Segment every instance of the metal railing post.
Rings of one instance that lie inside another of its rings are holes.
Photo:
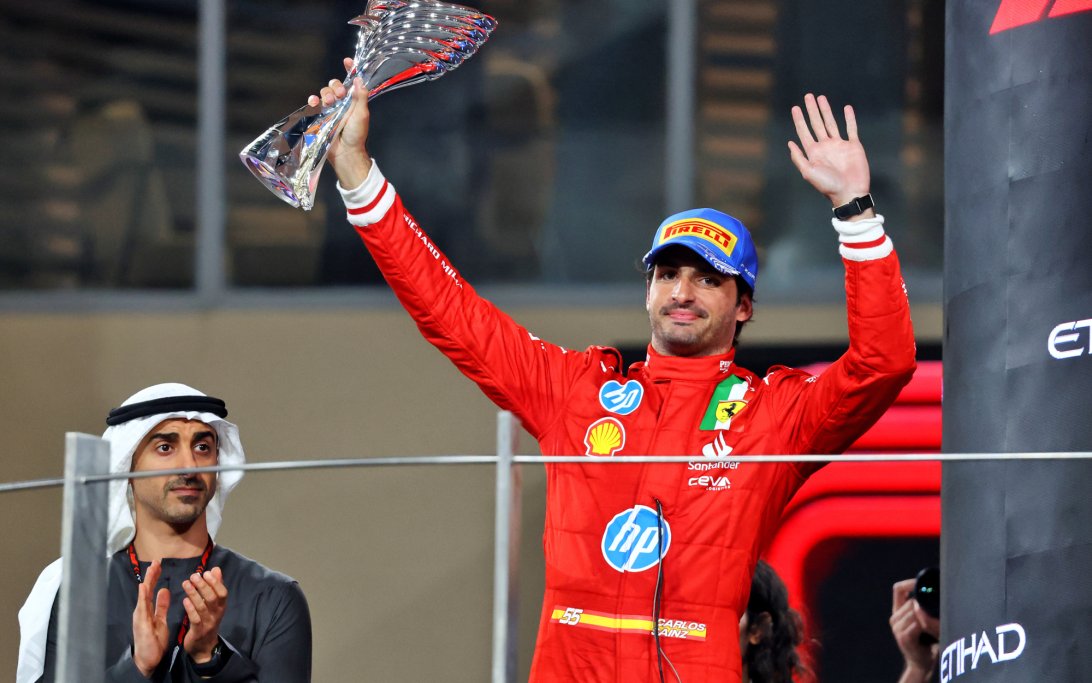
[[[66,445],[62,524],[62,581],[59,596],[58,652],[56,680],[86,683],[102,683],[104,676],[106,627],[107,560],[106,555],[107,533],[108,483],[85,484],[78,481],[82,476],[108,474],[110,457],[109,442],[90,435],[70,432],[66,434]]]
[[[513,414],[507,411],[499,411],[497,425],[497,460],[495,504],[496,508],[495,527],[493,636],[492,683],[510,683],[516,681],[518,596],[518,556],[520,532],[520,503],[521,495],[519,474],[512,464],[518,436],[518,423]]]
[[[698,6],[696,0],[673,0],[668,4],[667,78],[667,90],[665,120],[666,148],[665,163],[665,183],[666,215],[693,207],[696,170],[695,162],[696,63],[698,28]]]
[[[227,16],[225,0],[199,0],[198,83],[198,131],[196,189],[197,219],[194,262],[195,266],[195,287],[204,305],[211,305],[222,297],[227,284],[225,271],[226,195],[225,141],[226,137],[226,90]]]

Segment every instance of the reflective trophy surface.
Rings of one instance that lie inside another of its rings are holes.
[[[365,13],[348,22],[360,27],[353,65],[343,80],[347,86],[359,75],[362,79],[370,100],[387,91],[438,78],[457,67],[476,52],[496,26],[495,19],[475,9],[431,0],[369,0]],[[328,108],[304,106],[278,122],[240,152],[240,158],[252,173],[275,194],[294,206],[310,211],[314,202],[314,194],[329,146],[352,102],[356,88],[351,87],[346,97]]]

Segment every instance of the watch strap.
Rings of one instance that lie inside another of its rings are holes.
[[[192,662],[194,672],[201,676],[206,677],[212,676],[218,674],[225,666],[230,655],[230,650],[224,647],[223,642],[218,640],[212,652],[211,658],[206,662],[202,663]]]
[[[870,193],[863,196],[858,197],[847,203],[832,209],[835,219],[844,220],[861,214],[865,211],[875,207],[873,199]]]

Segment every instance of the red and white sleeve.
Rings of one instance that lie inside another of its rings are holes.
[[[338,183],[338,187],[346,206],[349,222],[356,226],[365,227],[379,222],[390,208],[396,195],[395,188],[386,180],[373,158],[371,168],[367,177],[358,187],[351,189],[346,189]]]
[[[880,214],[872,218],[867,218],[854,221],[842,221],[836,218],[832,219],[832,225],[838,233],[840,245],[839,251],[843,258],[855,261],[866,261],[880,259],[892,254],[893,248],[892,242],[883,229],[884,219]]]

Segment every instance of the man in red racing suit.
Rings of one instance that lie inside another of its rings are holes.
[[[799,107],[792,109],[802,146],[790,142],[790,153],[801,174],[853,219],[835,222],[844,262],[850,349],[819,376],[779,366],[762,377],[734,364],[735,329],[749,318],[757,264],[746,228],[726,215],[704,209],[677,215],[662,224],[649,257],[648,307],[653,333],[646,360],[622,369],[617,350],[595,346],[580,353],[542,341],[474,292],[412,217],[364,149],[368,121],[365,97],[359,95],[330,156],[352,222],[393,290],[424,335],[500,407],[514,412],[548,455],[681,455],[681,463],[607,465],[547,464],[547,506],[544,537],[546,584],[531,678],[536,681],[717,681],[740,682],[739,625],[758,555],[777,528],[783,507],[818,465],[794,463],[744,464],[731,458],[743,454],[829,454],[842,452],[884,412],[913,373],[915,351],[907,299],[896,255],[878,217],[868,207],[868,169],[850,108],[846,110],[848,139],[842,139],[827,102],[806,97],[811,132]],[[346,91],[335,81],[319,95],[327,106]],[[702,252],[722,228],[727,231],[717,253]],[[681,224],[690,238],[674,243]]]

